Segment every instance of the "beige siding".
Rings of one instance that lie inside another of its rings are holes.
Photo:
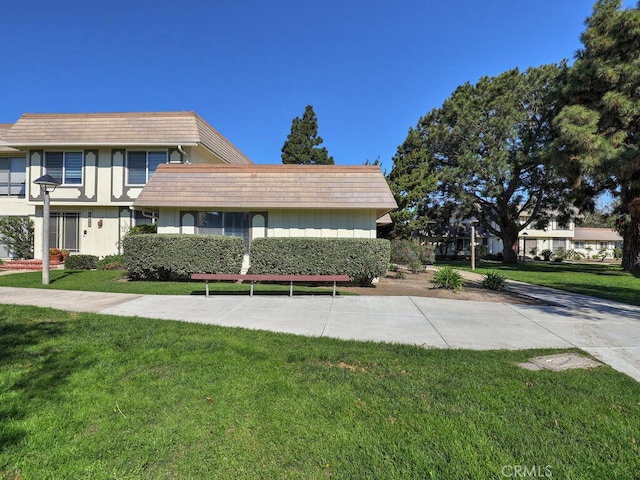
[[[376,216],[374,210],[347,210],[335,209],[322,211],[304,210],[277,210],[269,211],[267,237],[316,237],[363,238],[376,238]]]

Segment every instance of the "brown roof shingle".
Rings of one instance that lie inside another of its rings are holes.
[[[5,138],[9,130],[14,124],[8,124],[2,123],[0,126],[0,153],[18,153],[19,150],[7,146]]]
[[[376,166],[269,165],[234,166],[230,165],[179,165],[167,164],[159,166],[134,203],[134,207],[154,207],[209,208],[255,210],[268,208],[337,209],[375,209],[379,217],[398,207],[380,169]]]
[[[179,112],[94,113],[64,114],[24,114],[7,132],[4,140],[7,144],[18,147],[75,146],[123,146],[134,145],[141,146],[198,145],[202,145],[230,164],[252,164],[250,160],[223,136],[193,111]]]
[[[573,241],[622,241],[622,237],[614,230],[607,228],[576,227],[574,231]]]

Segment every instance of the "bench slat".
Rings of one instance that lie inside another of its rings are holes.
[[[346,282],[350,281],[349,275],[293,275],[271,274],[223,274],[201,273],[195,273],[190,276],[192,280],[205,280],[206,297],[209,297],[209,290],[208,281],[251,281],[251,286],[250,295],[253,296],[253,287],[255,281],[286,281],[290,282],[290,296],[293,296],[293,282],[333,282],[333,296],[335,296],[336,290],[336,282]]]

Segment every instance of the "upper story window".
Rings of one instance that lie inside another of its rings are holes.
[[[84,163],[83,152],[45,152],[45,159],[46,172],[64,185],[81,185],[83,180],[83,165]]]
[[[167,151],[129,151],[127,154],[127,185],[144,185],[155,171],[158,165],[163,163],[167,163]]]
[[[14,196],[23,197],[25,193],[26,167],[26,158],[11,157],[13,158],[0,158],[0,196]]]
[[[551,223],[552,223],[552,229],[555,230],[570,230],[572,229],[572,225],[570,221],[563,223],[557,220],[558,219],[553,219]]]

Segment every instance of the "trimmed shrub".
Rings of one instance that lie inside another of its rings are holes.
[[[189,280],[191,273],[239,273],[241,269],[244,255],[244,242],[242,238],[238,237],[207,235],[175,234],[144,234],[140,235],[127,235],[123,240],[123,247],[126,266],[132,280]]]
[[[483,287],[493,290],[500,291],[504,289],[507,285],[507,281],[505,277],[501,273],[494,271],[489,271],[484,278],[482,282]]]
[[[97,268],[98,262],[98,257],[94,255],[84,255],[79,254],[68,256],[64,264],[64,268],[67,270],[93,270]]]
[[[289,238],[262,238],[254,240],[251,244],[251,273],[260,274],[307,274],[314,275],[347,274],[354,283],[369,284],[375,277],[383,277],[386,273],[389,264],[390,254],[390,242],[384,239],[332,238]]]
[[[124,255],[110,255],[106,256],[98,262],[97,267],[98,270],[126,270],[126,263]]]
[[[129,235],[152,234],[157,234],[157,222],[152,224],[143,224],[134,226],[130,228],[128,232]]]
[[[446,266],[438,269],[433,275],[432,282],[436,288],[441,288],[453,290],[455,293],[463,288],[465,282],[461,274],[450,266]]]

